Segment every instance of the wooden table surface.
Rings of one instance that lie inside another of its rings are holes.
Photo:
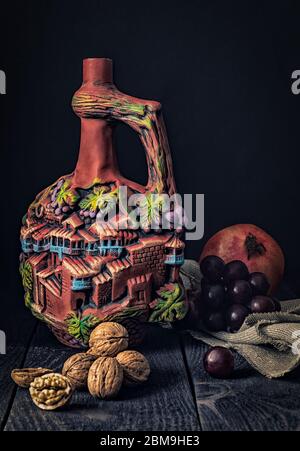
[[[149,360],[152,371],[149,381],[146,385],[128,389],[122,389],[117,399],[107,401],[95,400],[86,392],[76,392],[70,404],[60,411],[48,412],[40,410],[34,406],[26,389],[16,388],[10,377],[11,370],[18,367],[47,367],[60,371],[65,360],[76,351],[68,349],[56,341],[45,325],[36,321],[29,314],[18,329],[20,340],[8,346],[7,355],[0,355],[0,430],[11,431],[36,430],[53,430],[57,431],[74,430],[103,431],[193,431],[232,430],[236,431],[255,430],[277,431],[300,430],[300,370],[281,380],[268,380],[256,372],[239,355],[235,355],[236,369],[233,378],[225,380],[213,379],[203,371],[202,359],[207,346],[186,335],[173,330],[152,325],[147,326],[147,334],[146,341],[140,349]],[[287,290],[281,297],[291,297]]]

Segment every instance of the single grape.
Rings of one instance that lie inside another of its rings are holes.
[[[252,297],[252,292],[250,284],[247,281],[243,280],[237,280],[231,282],[228,287],[227,294],[229,301],[233,304],[246,304],[250,302]]]
[[[87,210],[83,212],[83,216],[86,218],[88,218],[90,214],[91,213]]]
[[[270,287],[270,285],[265,274],[264,274],[260,272],[254,272],[250,274],[249,278],[249,282],[251,286],[253,295],[255,296],[258,295],[266,295]]]
[[[212,312],[208,314],[204,317],[204,323],[207,329],[211,331],[216,331],[214,332],[225,330],[226,326],[224,315],[222,311],[215,311],[217,312]]]
[[[70,207],[66,205],[67,206],[63,206],[62,209],[62,211],[65,213],[69,211],[70,209]]]
[[[226,283],[228,283],[234,280],[247,280],[249,275],[249,272],[247,266],[241,261],[237,260],[233,260],[225,265],[223,276]]]
[[[55,211],[55,215],[59,216],[60,214],[61,216],[62,210],[59,206],[59,208],[56,208]]]
[[[254,313],[263,313],[272,312],[276,310],[275,304],[272,299],[272,298],[266,296],[260,295],[253,298],[250,304],[251,312]]]
[[[219,282],[222,278],[224,266],[224,262],[220,257],[210,255],[212,256],[207,256],[201,261],[200,266],[201,271],[204,277],[206,277],[211,283]]]
[[[217,284],[212,285],[208,284],[209,285],[205,285],[202,291],[202,296],[205,303],[209,308],[211,310],[216,310],[222,307],[224,303],[224,300],[225,294],[223,285]]]
[[[203,362],[205,371],[212,376],[218,378],[228,378],[232,373],[234,369],[234,359],[233,355],[229,349],[217,346],[208,350],[204,356]]]
[[[229,307],[226,313],[226,321],[228,328],[229,331],[234,332],[238,331],[242,325],[245,319],[248,315],[249,311],[244,305],[240,304],[233,304],[233,305]]]
[[[89,218],[93,218],[92,219],[96,217],[96,212],[92,211],[91,211],[89,215],[91,217]]]

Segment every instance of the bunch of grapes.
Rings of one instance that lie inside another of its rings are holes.
[[[85,210],[81,209],[79,212],[79,215],[87,222],[92,222],[89,220],[97,218],[96,217],[96,211],[89,210]]]
[[[68,213],[71,209],[71,207],[64,202],[63,205],[59,205],[57,198],[59,191],[63,185],[64,181],[62,178],[57,184],[53,191],[51,195],[51,201],[48,203],[47,208],[48,210],[53,211],[56,216],[59,216],[64,213]]]
[[[201,304],[206,328],[211,331],[222,331],[235,332],[239,330],[248,314],[253,313],[260,313],[271,312],[280,310],[280,303],[275,299],[267,296],[270,285],[265,274],[258,272],[249,273],[247,266],[242,261],[236,260],[232,261],[226,264],[220,257],[211,255],[204,258],[200,265],[203,276],[202,283],[202,295]]]

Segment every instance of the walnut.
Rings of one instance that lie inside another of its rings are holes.
[[[95,361],[96,357],[92,355],[89,355],[85,353],[78,353],[74,355],[67,359],[67,360],[64,364],[62,371],[62,375],[66,376],[70,381],[74,389],[82,389],[86,388],[87,384],[87,379],[89,370],[93,362]]]
[[[89,355],[102,356],[109,356],[113,357],[123,350],[127,349],[128,345],[128,333],[126,329],[120,324],[113,322],[105,322],[98,325],[92,332],[90,336],[89,344],[90,348],[87,352]]]
[[[135,347],[143,343],[144,340],[146,335],[146,324],[134,318],[124,318],[124,319],[117,321],[125,327],[128,332],[129,337],[128,344],[129,347]]]
[[[19,386],[23,388],[29,388],[30,384],[33,382],[36,377],[39,377],[53,372],[53,370],[39,367],[40,368],[29,368],[15,369],[11,372],[11,376],[15,383]]]
[[[35,404],[40,408],[44,410],[54,410],[65,405],[70,399],[73,393],[73,388],[68,378],[60,374],[56,373],[50,373],[36,378],[30,385],[29,391],[32,399]]]
[[[92,365],[89,371],[88,378],[88,387],[89,391],[93,396],[105,399],[115,397],[118,393],[122,385],[123,379],[123,372],[122,368],[119,364],[115,358],[109,357],[99,357]]]
[[[128,350],[129,351],[124,351],[118,354],[116,358],[120,365],[122,366],[124,375],[124,381],[125,385],[133,385],[145,382],[148,378],[150,373],[150,367],[148,362],[146,358],[140,353],[136,351]]]

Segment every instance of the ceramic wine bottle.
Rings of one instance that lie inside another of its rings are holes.
[[[61,177],[37,196],[24,216],[21,231],[22,253],[20,259],[20,270],[25,291],[25,302],[34,315],[46,322],[58,339],[69,346],[78,347],[87,345],[90,332],[99,322],[107,320],[121,321],[130,317],[144,321],[171,321],[182,318],[186,312],[186,297],[179,273],[179,267],[184,262],[182,234],[173,224],[174,212],[169,212],[169,227],[161,227],[167,195],[171,196],[176,191],[171,158],[160,103],[136,98],[120,92],[113,83],[112,72],[112,60],[104,58],[91,58],[83,60],[83,84],[73,97],[72,108],[81,121],[81,136],[79,154],[76,168],[72,173]],[[113,129],[119,121],[128,125],[138,134],[146,153],[148,172],[148,185],[143,186],[122,176],[119,170],[113,142]]]

